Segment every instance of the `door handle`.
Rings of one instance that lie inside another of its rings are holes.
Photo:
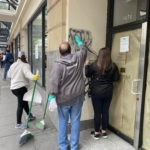
[[[131,93],[134,95],[142,94],[141,93],[139,88],[140,82],[143,80],[140,79],[136,79],[132,81]]]

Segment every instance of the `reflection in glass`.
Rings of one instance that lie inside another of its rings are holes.
[[[48,41],[47,32],[48,34],[47,25],[47,7],[45,7],[45,55],[44,66],[46,70],[47,66],[47,59],[48,45]]]
[[[47,31],[48,33],[47,28],[47,7],[45,7],[45,52],[47,52],[48,43],[47,38]]]
[[[39,74],[39,78],[38,82],[42,85],[42,75],[43,77],[42,68],[42,55],[43,57],[42,50],[42,13],[40,13],[33,22],[32,25],[32,67],[33,67],[32,69],[33,73],[37,73]]]
[[[9,4],[5,2],[1,2],[0,0],[0,9],[7,9],[8,11],[9,5]]]
[[[146,8],[147,0],[114,0],[114,18],[113,25],[116,26],[129,23],[139,20],[140,20],[146,17]]]
[[[16,37],[15,42],[15,60],[19,59],[18,58],[18,53],[20,50],[20,34]]]

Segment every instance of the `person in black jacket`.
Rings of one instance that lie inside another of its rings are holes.
[[[4,66],[4,73],[3,80],[6,80],[7,76],[7,73],[10,67],[13,63],[14,62],[14,58],[12,54],[12,52],[11,54],[9,49],[6,50],[6,55],[4,61],[3,60]]]
[[[97,59],[94,63],[86,65],[85,68],[85,73],[86,77],[90,78],[91,82],[90,83],[91,94],[93,107],[94,111],[94,127],[95,131],[91,131],[91,135],[95,138],[93,139],[99,139],[101,134],[104,138],[107,138],[107,129],[109,117],[109,109],[112,97],[113,91],[113,82],[119,80],[120,76],[118,68],[115,63],[112,62],[111,57],[111,52],[109,48],[104,48],[100,49]]]

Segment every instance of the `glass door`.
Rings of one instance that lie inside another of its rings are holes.
[[[142,102],[142,97],[143,77],[144,69],[145,51],[147,27],[147,23],[143,23],[141,28],[123,32],[117,33],[113,35],[112,50],[112,58],[113,60],[118,66],[120,68],[121,78],[120,82],[115,85],[114,86],[114,90],[112,102],[110,108],[110,116],[109,122],[111,126],[127,137],[134,142],[134,145],[136,149],[139,145],[139,141],[140,123],[141,118],[140,118]],[[122,38],[127,39],[123,42],[122,43]],[[126,51],[121,50],[124,48]]]
[[[112,51],[112,57],[113,61],[117,64],[120,69],[121,77],[121,79],[119,83],[115,83],[118,85],[114,85],[114,90],[113,97],[110,109],[110,125],[132,139],[134,138],[134,124],[135,120],[136,102],[136,96],[132,94],[132,88],[131,90],[133,80],[138,78],[139,59],[140,49],[141,33],[141,29],[138,29],[134,30],[125,32],[117,33],[113,36]],[[123,37],[129,37],[129,51],[124,53],[120,52],[120,39]]]

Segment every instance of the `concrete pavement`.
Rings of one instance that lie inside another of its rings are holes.
[[[9,80],[5,81],[2,80],[2,69],[0,69],[0,150],[58,150],[57,139],[57,131],[55,127],[48,116],[46,116],[46,122],[48,126],[48,128],[44,131],[39,130],[34,127],[35,122],[31,122],[29,126],[29,130],[34,134],[34,140],[31,141],[25,145],[21,147],[19,147],[18,142],[20,134],[25,130],[17,129],[16,128],[15,130],[17,101],[15,96],[13,95],[9,89]],[[109,138],[105,139],[101,138],[100,140],[96,140],[96,142],[90,135],[90,130],[91,129],[87,130],[81,131],[80,146],[80,150],[134,150],[134,148],[129,144],[124,141],[114,134],[112,133],[109,134]],[[38,119],[42,118],[43,111],[41,105],[37,104],[33,104],[33,113]],[[25,114],[24,112],[23,121],[24,123],[25,121]]]

